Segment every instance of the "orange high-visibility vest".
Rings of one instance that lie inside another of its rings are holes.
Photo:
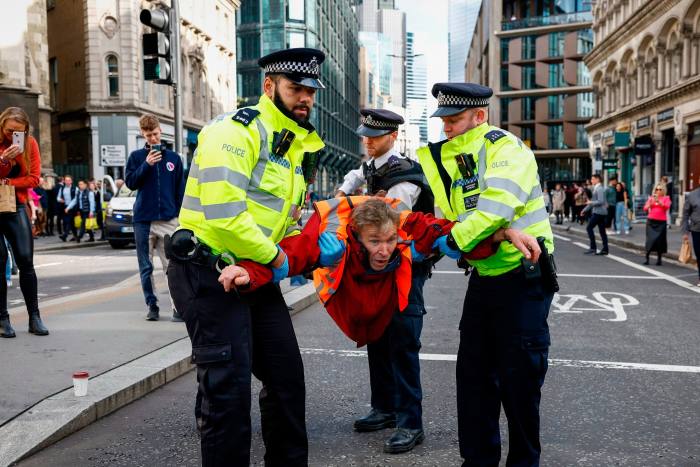
[[[322,267],[315,270],[313,274],[314,285],[321,302],[325,305],[332,297],[340,286],[345,264],[349,254],[347,225],[350,223],[352,208],[373,197],[365,196],[349,196],[351,197],[338,198],[317,202],[314,206],[320,217],[319,235],[327,230],[334,231],[339,239],[346,243],[345,253],[338,263],[329,267]],[[411,238],[402,228],[408,216],[411,212],[404,203],[397,199],[387,198],[381,198],[393,208],[400,210],[400,221],[398,230],[399,240],[397,246],[402,257],[399,267],[394,271],[397,285],[399,310],[403,311],[408,305],[408,297],[411,285],[411,264],[412,260],[410,248]]]

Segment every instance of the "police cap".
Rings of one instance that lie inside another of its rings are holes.
[[[432,89],[432,95],[438,99],[438,108],[430,117],[441,117],[455,115],[460,113],[466,109],[480,107],[487,107],[489,100],[493,93],[491,88],[477,84],[471,83],[435,83]]]
[[[360,112],[362,116],[361,125],[357,128],[356,132],[357,136],[374,137],[382,136],[397,131],[400,124],[404,124],[404,119],[400,115],[385,109],[362,109]]]
[[[313,88],[322,89],[326,87],[319,81],[320,70],[320,66],[325,59],[325,54],[320,50],[309,48],[291,48],[273,52],[259,59],[258,64],[264,71],[266,75],[271,74],[283,74],[294,83]]]

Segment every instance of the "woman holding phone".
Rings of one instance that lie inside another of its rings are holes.
[[[33,263],[33,241],[31,224],[27,215],[28,190],[38,185],[41,167],[40,153],[37,141],[30,134],[30,124],[28,116],[24,110],[18,107],[9,107],[0,114],[0,184],[15,187],[16,207],[15,212],[0,212],[0,235],[5,237],[13,250],[19,271],[20,288],[29,313],[29,333],[42,336],[50,334],[41,319],[38,304],[37,279]],[[7,285],[5,281],[0,281],[0,337],[15,337],[15,332],[11,325],[7,308]],[[4,267],[8,257],[8,252],[4,242],[0,242],[0,268]]]
[[[653,192],[646,202],[643,209],[648,212],[646,231],[646,258],[643,264],[648,265],[650,254],[654,250],[657,254],[657,265],[662,265],[662,255],[667,252],[667,230],[666,217],[671,205],[670,197],[666,195],[666,185],[660,181],[655,187]]]

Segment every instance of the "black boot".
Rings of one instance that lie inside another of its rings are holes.
[[[368,415],[354,421],[354,427],[355,431],[362,432],[367,432],[380,430],[386,428],[392,428],[396,426],[396,416],[392,413],[384,413],[372,408]]]
[[[40,316],[39,311],[37,311],[29,314],[29,323],[28,332],[35,335],[40,336],[44,336],[49,334],[49,330],[45,327],[42,321]]]
[[[394,454],[411,451],[417,444],[423,443],[425,436],[422,429],[416,429],[398,428],[388,440],[384,443],[384,452]]]
[[[0,337],[7,338],[12,338],[16,336],[15,332],[12,326],[10,321],[9,314],[6,312],[0,315]]]

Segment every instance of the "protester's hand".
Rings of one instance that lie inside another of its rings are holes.
[[[506,239],[511,242],[513,246],[517,248],[525,257],[527,259],[534,263],[538,261],[541,251],[536,238],[519,230],[509,228],[505,230]]]
[[[320,250],[319,262],[321,266],[327,267],[336,264],[342,257],[345,251],[345,243],[337,238],[336,234],[329,232],[324,232],[319,236],[318,243]]]
[[[155,151],[151,150],[147,156],[146,161],[151,167],[162,159],[162,153],[159,151]]]
[[[250,280],[250,276],[247,270],[239,266],[233,265],[229,265],[223,269],[217,281],[222,284],[226,292],[230,292],[231,290],[235,290],[235,286],[241,286],[249,284]]]
[[[460,258],[463,252],[454,249],[447,245],[447,235],[442,236],[438,237],[432,245],[433,249],[439,249],[440,253],[445,255],[451,258],[456,260]]]
[[[272,281],[275,283],[279,283],[283,279],[287,277],[289,273],[289,264],[288,259],[281,247],[277,246],[279,252],[277,257],[275,259],[270,265],[273,275]]]
[[[14,144],[12,145],[11,145],[3,151],[0,155],[0,160],[7,161],[9,161],[17,157],[21,152],[18,145]]]
[[[410,245],[411,254],[413,262],[421,262],[425,260],[426,256],[419,252],[415,247],[415,241],[412,241]]]

